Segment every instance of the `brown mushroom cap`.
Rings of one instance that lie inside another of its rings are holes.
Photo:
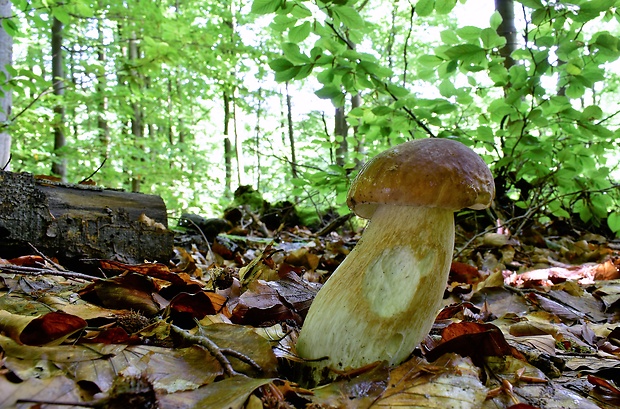
[[[378,206],[385,204],[435,207],[451,209],[455,211],[463,208],[482,209],[490,206],[495,194],[495,190],[493,177],[486,163],[473,151],[461,143],[450,139],[426,138],[407,142],[389,149],[377,155],[364,166],[353,182],[349,190],[347,204],[359,217],[370,218]]]

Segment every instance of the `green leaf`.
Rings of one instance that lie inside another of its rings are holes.
[[[477,139],[484,141],[490,142],[494,141],[494,135],[493,131],[490,127],[486,126],[480,126],[477,128],[477,132],[478,136]]]
[[[573,63],[570,63],[566,64],[566,72],[572,75],[580,75],[582,72],[581,68],[576,65],[572,64]]]
[[[438,89],[439,89],[441,95],[447,98],[448,98],[456,94],[457,91],[454,85],[451,81],[446,79],[442,81],[439,85]]]
[[[448,14],[453,10],[456,5],[456,0],[436,0],[435,5],[435,9],[438,14],[442,14],[443,15]]]
[[[373,62],[365,61],[360,61],[358,65],[362,70],[368,74],[380,77],[389,77],[394,73],[390,69],[382,66]]]
[[[494,12],[490,18],[490,25],[492,29],[497,30],[497,29],[501,24],[503,20],[501,15],[498,11],[494,11]]]
[[[478,27],[474,26],[464,26],[456,30],[456,34],[463,39],[469,42],[477,42],[480,36],[482,30]]]
[[[565,93],[566,97],[573,99],[575,99],[579,98],[583,96],[585,92],[585,87],[582,85],[578,83],[573,83],[565,89]]]
[[[295,65],[291,63],[291,62],[284,58],[279,58],[269,62],[269,65],[272,70],[278,72],[287,70],[293,67]]]
[[[65,25],[70,23],[71,19],[70,15],[65,7],[55,7],[53,8],[52,9],[52,15],[58,20]]]
[[[589,121],[602,118],[603,114],[603,112],[601,108],[597,106],[593,105],[589,105],[591,106],[586,107],[583,111],[580,119],[584,121]]]
[[[453,60],[461,59],[464,57],[472,57],[474,54],[482,52],[484,56],[485,53],[483,49],[476,45],[472,44],[459,44],[449,48],[445,52],[446,56]]]
[[[499,36],[495,30],[491,28],[484,28],[480,34],[480,37],[485,48],[489,49],[498,47],[502,47],[506,42],[505,37]]]
[[[364,27],[365,23],[357,11],[353,8],[349,6],[340,6],[336,7],[332,7],[331,9],[335,16],[336,15],[341,22],[348,27],[354,29],[360,29]]]
[[[302,19],[307,18],[312,16],[312,13],[309,8],[304,5],[300,2],[295,2],[290,12],[290,15],[296,19]]]
[[[439,57],[435,55],[421,55],[423,56],[419,57],[418,61],[421,65],[425,67],[434,68],[438,66],[445,61]]]
[[[618,52],[619,46],[619,39],[616,37],[608,33],[600,33],[596,38],[594,43],[600,47],[607,49],[615,53]]]
[[[531,9],[536,9],[543,8],[544,7],[541,1],[539,0],[517,0],[526,7],[533,8]]]
[[[402,98],[406,97],[410,94],[409,90],[405,88],[395,84],[388,84],[387,88],[390,93],[391,94],[397,98]]]
[[[435,0],[418,0],[415,7],[415,11],[417,15],[421,17],[428,16],[433,12],[435,4]]]
[[[607,218],[607,222],[609,227],[616,235],[620,235],[620,211],[616,211],[614,212],[609,214]]]
[[[326,85],[322,88],[316,91],[315,90],[315,95],[322,99],[333,99],[342,96],[342,90],[338,86],[331,84],[327,84],[329,85]]]
[[[2,20],[2,24],[4,29],[9,36],[14,37],[17,32],[18,32],[18,28],[14,21],[12,19],[8,18],[3,18]]]
[[[444,30],[440,33],[440,37],[444,44],[449,45],[454,44],[458,44],[461,42],[459,38],[454,30],[448,29],[449,30]]]
[[[254,0],[251,9],[251,13],[256,14],[267,14],[272,13],[278,10],[282,6],[283,0]]]
[[[374,108],[373,107],[372,111],[375,115],[379,116],[383,116],[390,115],[394,112],[394,109],[391,108],[386,106],[379,106]]]
[[[291,28],[289,31],[288,36],[289,40],[294,43],[299,43],[305,40],[309,35],[311,31],[311,23],[308,21],[306,21],[301,24]]]
[[[287,42],[282,45],[282,49],[284,53],[284,57],[295,65],[308,63],[311,62],[310,58],[301,52],[299,45],[295,43]]]
[[[275,75],[275,80],[278,82],[285,82],[290,80],[294,78],[298,75],[301,70],[302,66],[293,66],[292,68],[282,71],[276,72]]]

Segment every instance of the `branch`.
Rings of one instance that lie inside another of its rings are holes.
[[[420,127],[431,137],[435,137],[434,133],[430,129],[407,107],[403,106],[402,108],[416,123]],[[332,23],[326,22],[327,26],[329,26],[338,38],[346,44],[349,49],[354,51],[355,49],[348,39],[343,36],[335,27]],[[385,91],[395,102],[400,100],[388,89],[388,83],[382,80],[372,73],[367,73],[370,75],[378,82],[383,86]]]
[[[89,281],[93,281],[98,280],[98,278],[84,274],[71,271],[61,271],[48,268],[31,267],[15,265],[11,264],[5,265],[0,265],[0,272],[8,272],[18,274],[38,276],[39,275],[52,275],[64,277],[69,279],[73,279]]]

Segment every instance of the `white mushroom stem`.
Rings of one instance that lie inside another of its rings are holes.
[[[329,358],[318,362],[318,366],[341,370],[360,367],[376,361],[386,361],[393,366],[405,360],[430,330],[441,304],[452,257],[454,241],[454,226],[453,211],[448,209],[421,207],[382,205],[376,211],[357,245],[337,269],[318,293],[308,313],[297,342],[297,352],[302,358],[311,359]]]

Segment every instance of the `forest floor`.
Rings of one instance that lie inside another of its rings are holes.
[[[285,228],[274,238],[258,237],[253,233],[220,235],[208,246],[200,233],[178,233],[174,258],[168,263],[125,264],[115,260],[100,260],[69,271],[56,261],[37,253],[0,262],[0,408],[86,407],[109,408],[419,408],[620,408],[620,242],[572,229],[535,228],[513,238],[500,229],[478,234],[457,226],[456,254],[445,293],[444,305],[430,334],[408,360],[396,367],[374,365],[312,389],[294,381],[304,365],[295,354],[294,344],[305,315],[320,285],[356,244],[360,233],[346,226],[319,238],[306,228]]]

